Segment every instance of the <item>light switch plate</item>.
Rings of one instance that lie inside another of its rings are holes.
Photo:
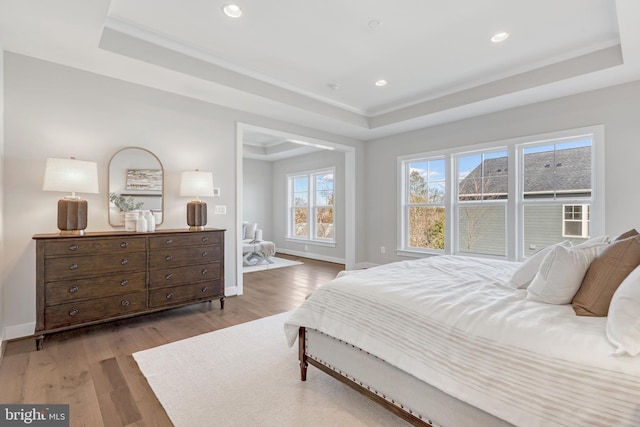
[[[226,205],[216,205],[215,208],[215,214],[224,215],[226,214]]]

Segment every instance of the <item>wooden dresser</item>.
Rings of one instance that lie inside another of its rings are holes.
[[[58,234],[39,234],[32,237],[36,242],[36,346],[40,349],[46,334],[88,325],[219,298],[222,310],[224,306],[224,229],[209,229],[202,231],[174,230],[160,230],[150,233],[118,232],[101,232],[87,233],[83,236],[62,236]]]

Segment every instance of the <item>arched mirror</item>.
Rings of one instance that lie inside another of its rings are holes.
[[[157,156],[148,150],[138,147],[127,147],[115,153],[109,163],[109,174],[108,178],[109,186],[109,225],[117,227],[124,226],[124,216],[127,211],[136,210],[150,210],[154,217],[157,225],[163,223],[164,189],[163,167]]]

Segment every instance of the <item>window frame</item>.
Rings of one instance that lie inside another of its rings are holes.
[[[456,181],[452,183],[452,209],[451,214],[453,222],[451,229],[455,234],[452,238],[453,253],[471,256],[497,257],[502,258],[506,257],[506,253],[508,246],[508,231],[507,227],[508,217],[508,205],[511,195],[508,189],[506,198],[494,199],[466,200],[460,200],[459,178],[461,174],[460,166],[459,162],[460,158],[475,155],[483,155],[481,165],[485,162],[484,156],[492,153],[503,152],[507,152],[507,163],[511,157],[511,153],[505,145],[497,145],[476,150],[456,152],[451,153],[452,160],[454,167],[454,174],[452,178]],[[466,207],[480,207],[482,206],[503,206],[505,213],[505,243],[505,255],[478,254],[480,253],[462,251],[460,247],[460,209]],[[512,179],[508,172],[507,177],[508,184]]]
[[[457,173],[456,157],[472,153],[506,150],[508,154],[508,196],[506,202],[506,256],[497,256],[464,252],[464,256],[475,256],[520,261],[525,259],[524,238],[524,208],[527,204],[522,198],[523,147],[561,142],[565,140],[590,137],[591,141],[591,190],[589,219],[591,236],[603,235],[605,231],[604,154],[604,124],[545,133],[458,147],[449,149],[398,156],[397,161],[398,198],[397,209],[397,243],[396,254],[400,256],[411,257],[445,254],[461,254],[458,246],[457,205]],[[445,183],[445,250],[434,251],[426,249],[412,248],[407,245],[409,237],[407,219],[404,213],[407,199],[408,183],[405,173],[409,163],[424,159],[444,157],[446,178]],[[556,204],[585,204],[584,199],[579,198],[552,201]],[[491,199],[483,202],[493,202]]]
[[[286,241],[302,243],[311,243],[315,245],[334,247],[336,246],[336,228],[337,224],[336,205],[337,194],[336,193],[336,167],[325,168],[286,174],[287,196],[287,230]],[[295,226],[294,220],[295,218],[294,209],[301,206],[295,206],[294,199],[293,183],[295,178],[307,177],[308,181],[307,213],[308,221],[307,229],[308,233],[307,237],[296,236],[294,232]],[[316,198],[316,177],[325,174],[332,174],[333,178],[333,205],[318,205]],[[322,208],[329,208],[333,209],[333,238],[317,238],[317,210]]]
[[[447,201],[446,200],[446,187],[445,190],[445,199],[440,203],[412,203],[409,201],[410,195],[410,184],[408,179],[403,182],[404,202],[402,208],[402,223],[408,227],[410,211],[412,207],[421,207],[436,208],[441,207],[446,210]],[[403,163],[403,174],[408,177],[411,172],[410,167],[411,163],[436,161],[443,160],[445,169],[445,188],[448,167],[447,160],[444,155],[441,155],[424,158],[416,158]],[[439,249],[412,247],[409,242],[408,233],[403,236],[403,245],[405,245],[413,251],[429,253],[443,253],[445,249]]]

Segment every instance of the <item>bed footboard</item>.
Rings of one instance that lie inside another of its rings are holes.
[[[405,407],[399,402],[389,401],[366,386],[361,382],[356,381],[331,368],[307,355],[307,333],[305,327],[299,327],[299,358],[301,381],[306,381],[306,376],[309,363],[322,371],[347,385],[367,397],[371,399],[396,415],[415,426],[426,427],[438,427],[423,419],[418,417],[412,413],[405,410]]]
[[[306,381],[306,377],[308,365],[308,362],[306,354],[306,328],[300,326],[299,331],[299,359],[300,369],[301,381]]]
[[[299,356],[301,380],[305,382],[308,365],[312,365],[364,395],[413,425],[437,427],[467,426],[482,427],[513,427],[511,424],[449,395],[410,374],[399,369],[355,346],[315,330],[302,327],[299,330]]]

